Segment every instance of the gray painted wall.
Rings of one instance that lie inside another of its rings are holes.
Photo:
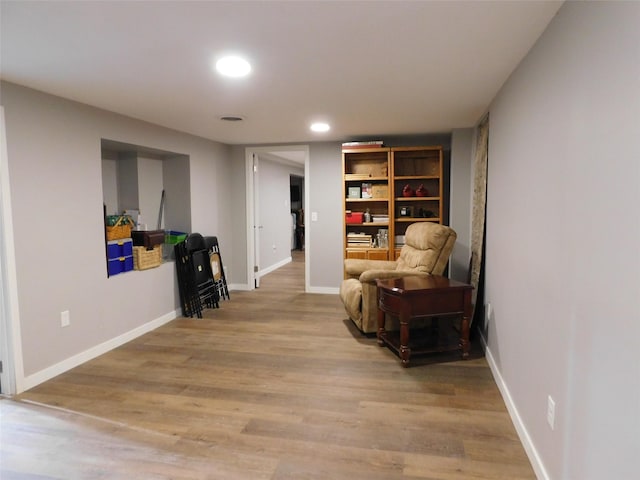
[[[142,223],[147,225],[147,229],[152,230],[156,229],[160,208],[162,192],[164,188],[163,169],[163,161],[158,159],[146,158],[142,156],[138,156],[139,209]]]
[[[456,129],[452,131],[451,150],[450,189],[450,220],[449,225],[457,232],[457,240],[452,253],[450,263],[450,277],[459,281],[467,281],[469,270],[471,236],[472,186],[473,154],[474,150],[474,129],[468,129]]]
[[[117,159],[102,158],[102,181],[103,199],[106,206],[106,211],[108,215],[114,215],[119,211],[118,204],[118,193],[117,170]]]
[[[231,225],[231,232],[233,240],[233,249],[228,253],[221,248],[224,263],[229,272],[227,283],[246,287],[248,282],[247,275],[247,226],[246,213],[247,209],[246,200],[246,177],[245,146],[231,146],[230,183],[231,189],[227,205],[232,214],[234,220]]]
[[[632,2],[567,2],[531,51],[498,94],[490,109],[486,291],[495,312],[488,325],[488,356],[493,358],[522,422],[550,478],[572,480],[629,479],[638,477],[637,461],[640,445],[640,364],[638,360],[640,271],[640,130],[640,27],[640,4]],[[555,431],[546,422],[547,394],[556,401]]]
[[[260,234],[260,270],[269,270],[291,258],[292,225],[290,195],[290,173],[304,174],[303,169],[288,166],[259,157],[259,188],[260,210],[260,223],[262,227]]]
[[[310,281],[311,291],[322,292],[337,292],[343,275],[342,270],[343,247],[342,234],[342,168],[341,143],[316,143],[309,146],[309,167],[307,172],[309,181],[308,203],[305,214],[305,233],[308,237],[308,258],[310,262]],[[314,222],[314,213],[317,218]]]
[[[221,200],[230,198],[229,147],[199,138],[173,131],[3,82],[1,101],[5,109],[8,161],[10,175],[19,305],[25,377],[39,378],[39,373],[84,352],[173,312],[179,304],[175,286],[175,269],[172,262],[151,270],[133,272],[107,278],[104,246],[101,145],[100,140],[105,138],[189,155],[191,182],[192,218],[185,221],[203,232],[219,235],[221,244],[228,251],[233,249],[230,233],[232,212],[221,207]],[[60,312],[70,310],[71,326],[60,328]]]
[[[193,231],[191,228],[193,215],[191,197],[190,165],[191,161],[188,155],[176,155],[169,156],[163,160],[163,185],[165,192],[164,212],[163,219],[164,219],[163,228],[170,230],[189,233]],[[148,222],[149,228],[157,228],[157,217]],[[217,235],[219,230],[202,231],[206,235]],[[211,189],[216,189],[215,185],[219,179],[211,184]],[[192,212],[192,216],[185,215],[185,213],[190,211]],[[228,237],[228,235],[222,235],[223,239]]]

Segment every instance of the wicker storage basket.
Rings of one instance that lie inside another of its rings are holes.
[[[108,241],[122,239],[131,237],[131,233],[134,223],[132,219],[128,216],[123,215],[118,218],[117,222],[113,225],[106,225],[106,236]]]
[[[158,267],[162,262],[162,245],[158,245],[149,251],[143,246],[134,246],[133,248],[134,270],[143,270]]]

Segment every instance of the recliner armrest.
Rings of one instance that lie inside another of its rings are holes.
[[[397,262],[393,261],[377,260],[351,259],[345,259],[344,263],[346,274],[353,278],[357,278],[365,271],[374,269],[377,270],[395,270],[397,267]]]
[[[360,275],[359,279],[361,283],[370,283],[374,284],[376,279],[386,279],[403,277],[410,276],[429,276],[428,273],[410,270],[369,270],[364,272]]]

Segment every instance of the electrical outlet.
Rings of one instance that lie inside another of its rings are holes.
[[[548,398],[547,407],[547,422],[552,430],[554,430],[555,420],[555,402],[551,396],[549,394]]]
[[[66,327],[70,325],[70,313],[68,310],[64,310],[66,311],[61,312],[60,319],[61,327]]]

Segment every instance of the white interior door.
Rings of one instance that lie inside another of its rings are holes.
[[[253,156],[253,208],[254,216],[253,214],[254,223],[253,227],[254,237],[253,247],[254,251],[254,264],[253,268],[254,276],[254,284],[255,288],[259,288],[260,284],[260,232],[262,228],[260,221],[259,183],[259,157],[254,153]]]

